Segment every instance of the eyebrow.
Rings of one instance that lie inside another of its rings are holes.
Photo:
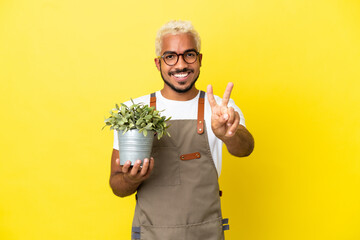
[[[166,51],[161,55],[176,53],[174,54],[179,54],[177,52],[173,51]],[[189,49],[185,50],[182,54],[184,54],[186,52],[193,51],[197,52],[197,50],[195,49]]]

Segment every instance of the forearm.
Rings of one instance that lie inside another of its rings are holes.
[[[136,183],[129,181],[131,180],[126,179],[125,174],[121,172],[119,172],[111,175],[110,180],[110,187],[111,187],[114,194],[120,197],[125,197],[131,195],[136,192],[138,187],[140,184],[141,183]]]
[[[238,157],[244,157],[249,156],[252,152],[254,148],[254,140],[251,134],[244,126],[240,125],[239,125],[234,135],[230,137],[224,137],[222,140],[225,144],[230,154],[231,154]]]

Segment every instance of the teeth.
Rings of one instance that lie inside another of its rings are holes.
[[[186,77],[189,73],[184,73],[180,74],[174,74],[175,77],[180,78]]]

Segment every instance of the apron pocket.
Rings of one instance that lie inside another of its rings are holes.
[[[172,186],[180,184],[180,172],[179,153],[177,147],[154,147],[152,154],[155,162],[153,171],[149,179],[147,180],[156,186]]]

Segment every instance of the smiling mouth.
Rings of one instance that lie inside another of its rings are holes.
[[[183,73],[176,73],[172,74],[175,78],[182,79],[186,78],[190,73],[191,72],[187,72]]]
[[[192,69],[184,68],[184,69],[172,72],[169,73],[169,75],[173,77],[176,81],[180,83],[181,82],[183,82],[183,85],[187,79],[188,78],[190,74],[194,72]]]

